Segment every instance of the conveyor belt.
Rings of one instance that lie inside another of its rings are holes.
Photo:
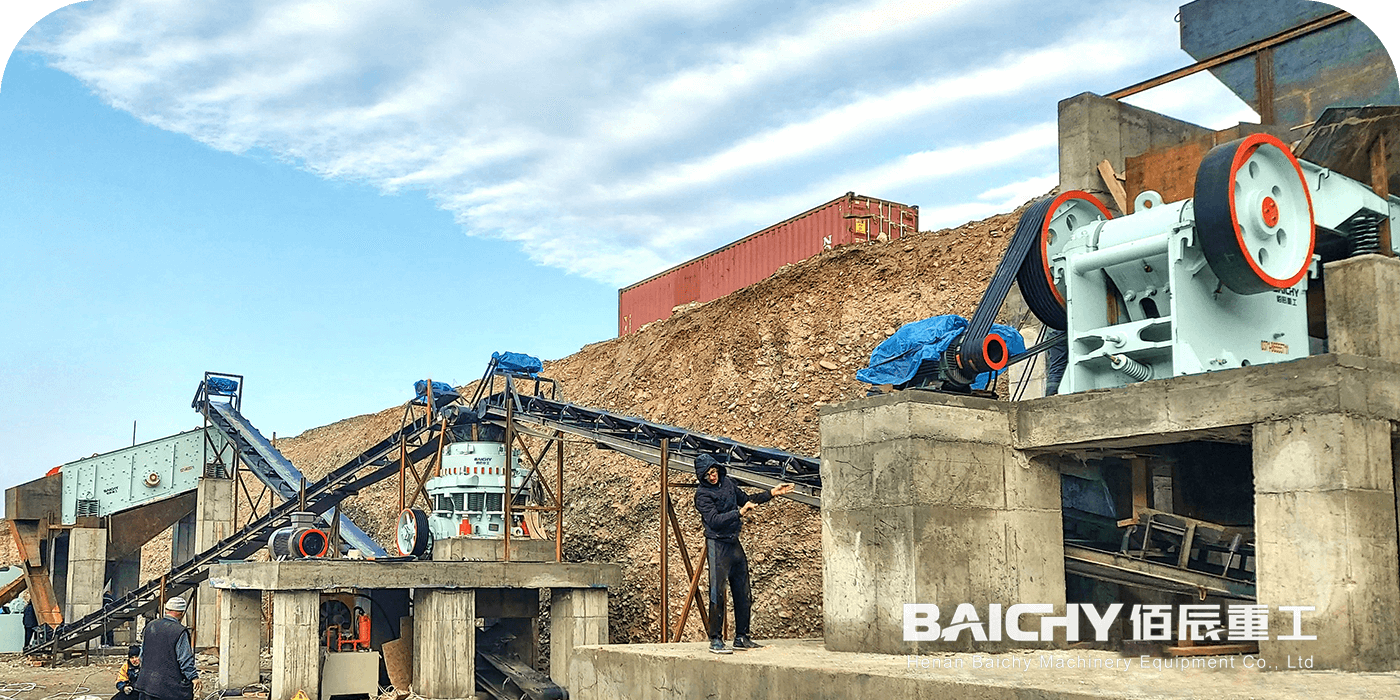
[[[1097,580],[1153,590],[1203,597],[1209,595],[1252,601],[1256,599],[1256,589],[1253,583],[1231,579],[1129,556],[1119,553],[1101,551],[1067,543],[1064,548],[1066,572]]]
[[[299,499],[290,499],[276,506],[267,514],[184,563],[173,568],[163,576],[135,589],[97,612],[59,627],[49,639],[35,642],[25,649],[26,654],[49,653],[76,645],[99,636],[110,629],[145,612],[153,610],[160,604],[163,583],[165,597],[182,594],[207,578],[207,565],[221,561],[245,559],[266,545],[267,537],[275,530],[288,524],[290,514],[299,508]],[[306,488],[306,510],[321,514],[364,488],[397,473],[399,466],[397,458],[401,445],[429,434],[429,439],[419,441],[419,447],[409,450],[408,458],[416,463],[436,453],[438,446],[430,433],[442,434],[443,423],[419,418]],[[451,427],[451,417],[445,426]]]
[[[746,444],[677,427],[559,401],[541,396],[519,393],[509,388],[505,391],[480,398],[475,409],[484,420],[500,425],[506,421],[506,397],[514,397],[513,418],[516,422],[539,427],[547,431],[558,431],[592,440],[601,448],[613,450],[652,464],[660,464],[661,441],[668,438],[669,462],[672,466],[693,469],[693,460],[701,454],[709,454],[725,466],[728,475],[738,483],[767,489],[784,482],[794,484],[795,490],[784,497],[814,506],[820,506],[820,461],[816,458]],[[533,377],[511,377],[520,380],[533,380]]]
[[[231,404],[209,399],[202,390],[197,397],[195,408],[206,415],[211,423],[236,447],[243,462],[262,482],[270,487],[284,500],[298,499],[300,486],[305,476],[284,456]],[[366,555],[375,557],[386,556],[387,552],[361,529],[347,514],[339,513],[340,533],[346,547],[358,549]],[[203,401],[199,401],[200,396],[206,397]]]

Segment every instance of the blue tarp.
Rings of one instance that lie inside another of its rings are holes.
[[[445,397],[449,397],[454,398],[459,396],[458,392],[449,384],[442,382],[432,381],[432,390],[435,403],[441,403]],[[426,401],[428,380],[418,380],[414,385],[416,394],[415,401]]]
[[[910,381],[924,360],[935,361],[968,325],[968,320],[956,315],[941,315],[904,325],[872,351],[869,366],[857,372],[857,380],[874,385],[890,384],[897,385]],[[1011,357],[1025,351],[1024,339],[1014,328],[1000,324],[993,324],[992,331],[1006,341]],[[998,373],[990,372],[978,376],[971,388],[983,389]]]
[[[238,385],[237,381],[229,378],[215,377],[209,377],[206,382],[207,390],[212,393],[227,395],[231,395],[236,392]]]
[[[543,368],[542,363],[539,359],[522,353],[506,352],[493,353],[492,358],[499,370],[510,373],[523,374],[534,376],[541,372]]]

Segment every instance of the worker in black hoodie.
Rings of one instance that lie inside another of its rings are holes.
[[[723,467],[712,456],[701,454],[694,462],[698,485],[695,497],[695,505],[702,518],[707,541],[710,575],[709,595],[710,651],[719,654],[733,653],[725,645],[721,634],[725,609],[724,587],[727,582],[733,594],[735,613],[735,636],[733,645],[735,649],[754,649],[763,647],[750,639],[751,590],[747,558],[739,540],[742,518],[748,515],[756,506],[793,490],[793,484],[782,484],[765,492],[747,494],[728,478]]]

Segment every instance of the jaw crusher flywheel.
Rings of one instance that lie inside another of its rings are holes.
[[[1058,330],[1065,330],[1067,326],[1065,293],[1063,280],[1056,281],[1051,264],[1069,240],[1074,230],[1092,222],[1111,218],[1111,214],[1100,201],[1086,192],[1076,190],[1043,199],[1031,205],[1018,223],[1018,233],[1025,226],[1038,231],[1036,242],[1032,244],[1017,274],[1017,283],[1028,306],[1037,318],[1048,327]]]
[[[1194,193],[1196,229],[1205,258],[1220,281],[1232,291],[1244,295],[1292,287],[1302,279],[1310,265],[1316,243],[1312,204],[1303,170],[1286,145],[1268,134],[1257,134],[1213,148],[1198,167]]]

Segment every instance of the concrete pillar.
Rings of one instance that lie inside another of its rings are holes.
[[[413,631],[413,692],[432,700],[465,700],[474,697],[475,641],[476,624],[475,592],[471,590],[451,589],[414,589]]]
[[[68,544],[68,559],[65,594],[64,618],[65,622],[75,621],[100,609],[105,582],[107,531],[103,528],[74,527],[69,531]],[[90,645],[97,646],[100,638]]]
[[[1328,263],[1324,268],[1329,351],[1338,354],[1349,354],[1380,358],[1392,362],[1400,362],[1400,317],[1391,300],[1400,298],[1400,259],[1371,254]]]
[[[232,479],[203,477],[198,482],[194,546],[195,553],[202,552],[234,533],[233,512],[234,483]],[[192,609],[194,614],[190,622],[192,633],[192,642],[195,648],[211,650],[220,646],[218,635],[218,614],[219,606],[217,593],[206,581],[199,584]]]
[[[260,681],[259,666],[260,662],[262,618],[261,591],[227,590],[216,591],[220,600],[219,611],[220,640],[219,655],[219,688],[230,688],[246,686]]]
[[[564,686],[569,682],[569,671],[576,646],[609,644],[608,613],[608,595],[606,589],[596,588],[578,589],[552,589],[550,615],[550,661],[549,674],[554,683]]]
[[[991,400],[916,392],[903,392],[844,403],[824,410],[821,417],[822,526],[825,648],[835,651],[899,654],[973,650],[994,651],[1045,644],[1012,641],[974,642],[968,632],[949,642],[905,642],[902,628],[905,604],[936,604],[946,624],[957,604],[970,603],[984,616],[990,604],[1051,604],[1062,614],[1065,601],[1060,475],[1056,466],[1028,459],[1011,447],[1011,405]],[[1033,616],[1022,621],[1022,629],[1038,629]]]
[[[1400,669],[1400,584],[1396,544],[1397,522],[1389,421],[1336,414],[1300,417],[1255,425],[1253,433],[1258,603],[1270,607],[1269,640],[1260,642],[1261,656],[1273,660],[1313,658],[1313,668],[1358,671],[1388,671]],[[1279,639],[1294,636],[1294,613],[1280,610],[1279,606],[1312,606],[1317,609],[1301,613],[1301,634],[1316,640]]]
[[[1089,93],[1084,93],[1061,101],[1058,106],[1060,191],[1083,190],[1095,195],[1113,211],[1117,209],[1098,170],[1098,164],[1106,158],[1120,176],[1125,172],[1126,159],[1153,149],[1176,145],[1188,139],[1213,134],[1211,130],[1128,104]]]
[[[320,690],[320,665],[322,645],[318,632],[320,596],[318,591],[272,591],[272,659],[271,700],[289,700],[300,689],[310,698],[318,698]]]

